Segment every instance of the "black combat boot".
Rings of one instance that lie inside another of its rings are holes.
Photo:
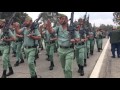
[[[93,50],[90,50],[90,54],[93,55]]]
[[[24,63],[24,59],[20,59],[22,60],[18,63]]]
[[[49,70],[53,70],[54,64],[52,60],[50,64]]]
[[[93,54],[93,49],[91,54],[92,56]]]
[[[49,58],[49,55],[47,55],[48,57],[45,59],[48,61],[50,61]]]
[[[98,52],[100,52],[100,48],[98,48]]]
[[[6,70],[3,70],[3,74],[2,74],[1,78],[6,78]]]
[[[37,53],[35,56],[35,60],[37,60],[39,58],[39,54]]]
[[[80,66],[80,76],[84,76],[84,66]]]
[[[14,74],[12,67],[9,67],[9,71],[6,75],[6,76],[10,76],[10,75]]]
[[[37,74],[35,72],[35,76],[31,76],[31,78],[37,78]]]
[[[87,58],[89,58],[88,52],[87,54]]]
[[[80,72],[80,64],[78,64],[78,69],[79,67],[78,72],[79,74]]]
[[[19,66],[19,61],[15,61],[17,62],[13,65],[16,66],[14,67]]]
[[[86,67],[87,66],[86,59],[84,59],[84,66]]]

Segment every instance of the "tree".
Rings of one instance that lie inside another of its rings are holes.
[[[113,13],[114,19],[113,17],[113,22],[120,25],[120,12],[115,12]]]
[[[23,12],[17,12],[15,16],[14,21],[19,22],[21,25],[23,23],[26,17],[27,16],[29,15]],[[5,21],[8,21],[14,12],[0,12],[0,18],[3,19],[3,18],[7,20]]]

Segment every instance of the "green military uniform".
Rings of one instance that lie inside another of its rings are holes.
[[[70,42],[69,33],[67,30],[63,30],[62,26],[60,25],[61,26],[56,26],[54,29],[57,34],[58,31],[58,43],[60,47],[58,49],[59,57],[63,70],[65,77],[66,78],[72,78],[72,65],[74,57],[74,47],[70,46],[73,44]]]
[[[96,33],[96,42],[98,50],[99,53],[102,46],[102,32],[98,31]]]
[[[16,56],[17,61],[14,66],[18,66],[20,64],[18,63],[23,63],[24,62],[21,49],[23,42],[23,38],[19,37],[16,37]],[[15,36],[16,36],[16,32],[14,30]],[[20,60],[21,60],[21,61],[20,62]]]
[[[87,42],[86,40],[87,46],[87,58],[89,58],[90,50],[90,39],[88,38]],[[87,36],[89,36],[89,31],[88,34]]]
[[[95,39],[94,41],[95,35],[92,31],[89,32],[90,38],[89,37],[90,41],[90,54],[93,55],[94,49]]]
[[[11,44],[12,50],[14,55],[16,56],[16,50],[17,46],[15,41],[12,41]],[[15,36],[15,31],[13,30],[11,30],[14,36]]]
[[[28,37],[27,35],[29,34],[29,30],[26,30],[28,29],[24,27],[24,28],[21,29],[22,33],[24,36],[24,40],[23,47],[26,47],[24,49],[26,57],[28,61],[29,68],[31,77],[32,77],[36,76],[35,63],[35,57],[37,49],[36,47],[38,46],[38,40],[33,40],[33,39]],[[35,29],[34,35],[37,36],[41,36],[39,31],[37,30],[39,29]]]
[[[9,72],[11,70],[13,74],[13,72],[12,67],[10,61],[10,43],[8,43],[4,41],[0,41],[0,50],[2,53],[3,66],[3,70],[6,71],[9,66]],[[10,38],[10,37],[14,37],[13,32],[12,34],[11,30],[9,30],[8,33],[7,37]],[[3,31],[0,35],[0,37],[1,39],[3,35]],[[5,75],[3,76],[6,76],[6,72],[2,73]]]
[[[86,67],[87,54],[87,41],[83,42],[85,43],[84,46],[84,63]],[[86,38],[86,33],[84,33],[84,38]]]
[[[51,38],[55,38],[56,36],[56,33],[55,35],[55,36],[54,36],[47,31],[49,30],[44,30],[45,34],[44,33],[45,39],[44,37],[46,45],[46,50],[48,57],[49,61],[50,59],[51,64],[49,68],[51,70],[52,70],[54,66],[53,58],[55,46],[55,43],[56,45],[55,41],[50,41]]]
[[[82,77],[83,74],[84,75],[83,69],[84,65],[84,42],[78,42],[80,43],[76,43],[75,46],[75,55],[78,66],[79,67],[78,71]],[[81,34],[80,36],[79,31],[74,32],[77,34],[75,34],[76,36],[74,37],[82,39]]]

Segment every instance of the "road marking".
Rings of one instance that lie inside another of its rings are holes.
[[[110,38],[109,38],[100,56],[91,74],[89,78],[99,78],[99,76],[103,62],[107,49],[107,48],[109,44]]]

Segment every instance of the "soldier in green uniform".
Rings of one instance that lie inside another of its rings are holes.
[[[90,34],[89,40],[90,38],[90,54],[93,55],[94,50],[95,38],[95,33],[91,30],[90,29],[89,36]]]
[[[77,30],[75,31],[76,35],[75,33],[76,37],[75,42],[76,40],[75,45],[75,55],[77,63],[79,69],[78,70],[78,74],[79,72],[81,77],[82,76],[84,75],[84,39],[81,34],[79,30],[83,30],[82,29],[80,26],[80,24],[77,24]]]
[[[17,60],[15,64],[14,65],[14,66],[18,66],[20,63],[24,63],[24,62],[21,49],[23,42],[23,35],[18,34],[14,31],[16,38],[16,58]],[[19,26],[18,28],[20,28],[20,23]],[[16,22],[15,21],[15,23],[16,23]],[[13,28],[14,28],[14,27],[13,26]]]
[[[11,42],[12,52],[13,50],[12,54],[13,52],[13,57],[16,57],[16,43],[17,42],[13,41]],[[13,28],[11,24],[11,28],[10,28],[14,36],[15,36],[15,33]]]
[[[54,27],[54,30],[51,26],[51,23],[48,19],[47,26],[47,30],[48,30],[52,33],[58,32],[58,41],[59,47],[58,49],[59,57],[63,70],[65,78],[72,78],[72,65],[74,57],[74,46],[71,44],[76,42],[75,41],[74,39],[70,39],[69,35],[68,26],[68,20],[67,16],[63,15],[60,17],[60,24],[62,25]]]
[[[89,34],[89,30],[87,33],[87,38],[86,36],[87,40],[86,44],[87,42],[87,58],[89,58],[90,50],[90,41]]]
[[[46,23],[44,21],[44,24],[40,26],[39,30],[40,30],[41,35],[44,41],[46,53],[47,57],[46,60],[50,61],[49,58],[49,56],[47,52],[47,44],[46,37],[47,37],[45,33],[46,31]]]
[[[51,34],[48,30],[44,30],[42,33],[42,35],[46,36],[45,37],[46,49],[46,51],[48,56],[48,60],[50,60],[50,65],[49,70],[53,70],[54,64],[53,58],[55,46],[56,43],[55,42],[57,39],[57,35],[55,34]]]
[[[30,28],[32,24],[32,18],[28,16],[27,16],[25,20],[25,27],[24,27],[21,29],[18,28],[18,23],[15,24],[15,30],[17,34],[23,34],[24,36],[24,38],[23,42],[24,40],[23,44],[25,53],[28,61],[29,69],[31,77],[32,78],[37,78],[36,69],[35,61],[35,57],[37,49],[38,44],[38,40],[40,40],[41,36],[39,31],[37,30],[39,29],[35,29],[31,34],[30,31],[31,29]]]
[[[1,79],[2,78],[6,78],[6,76],[12,75],[14,73],[11,65],[9,55],[10,57],[10,43],[11,41],[15,41],[15,38],[13,34],[9,28],[7,35],[6,33],[6,37],[5,35],[4,37],[3,28],[5,24],[5,19],[0,19],[0,29],[2,29],[2,33],[0,35],[0,50],[2,53],[3,67],[3,71]],[[9,68],[9,71],[6,75],[7,68]]]
[[[98,51],[99,52],[100,52],[102,45],[101,47],[102,43],[102,34],[101,29],[98,29],[96,33],[96,40]]]

